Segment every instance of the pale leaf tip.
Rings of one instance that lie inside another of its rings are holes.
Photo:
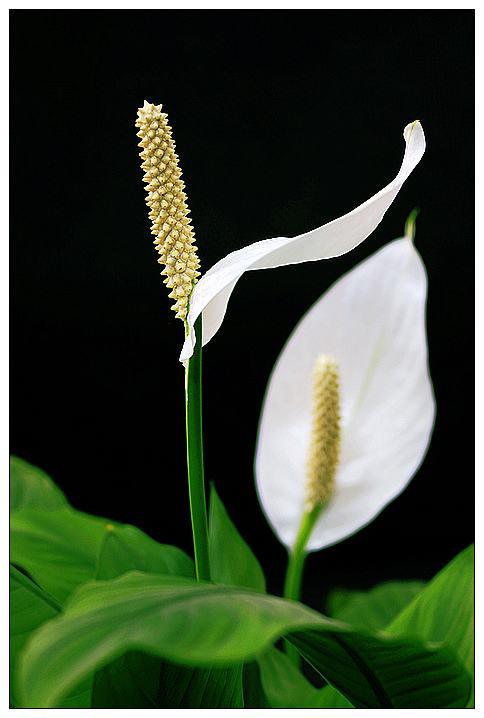
[[[416,207],[409,214],[405,223],[405,228],[404,233],[405,237],[409,238],[413,243],[415,238],[416,230],[416,219],[420,212],[420,208]]]

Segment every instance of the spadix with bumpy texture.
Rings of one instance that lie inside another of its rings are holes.
[[[174,300],[173,310],[178,318],[185,320],[190,296],[200,272],[194,233],[191,223],[179,160],[166,114],[161,111],[162,105],[154,105],[145,101],[143,107],[139,109],[136,125],[139,129],[141,166],[145,173],[143,180],[146,184],[146,202],[149,208],[149,217],[152,222],[151,231],[155,238],[154,243],[160,256],[158,262],[164,266],[162,273],[165,277],[164,283],[172,290],[168,296]]]
[[[307,466],[306,505],[308,511],[325,503],[330,497],[334,489],[336,471],[339,459],[340,445],[340,420],[339,377],[337,365],[333,358],[322,354],[316,361],[313,374],[314,382],[312,432]]]

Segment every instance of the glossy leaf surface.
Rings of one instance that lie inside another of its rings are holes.
[[[99,552],[104,539],[109,522],[68,508],[61,508],[49,511],[40,511],[26,507],[16,512],[11,518],[11,560],[26,569],[43,588],[62,603],[77,586],[94,578]]]
[[[224,669],[201,669],[171,664],[156,657],[140,652],[132,651],[123,655],[97,672],[94,683],[93,707],[108,708],[157,708],[243,707],[241,680],[241,667],[228,667]],[[183,552],[175,547],[158,544],[140,531],[130,526],[113,528],[106,536],[99,560],[97,575],[98,579],[114,578],[131,570],[142,570],[190,577],[194,575],[193,561]]]
[[[260,592],[265,592],[265,579],[261,566],[250,548],[238,532],[227,512],[214,487],[212,487],[210,501],[209,534],[209,550],[211,579],[216,583],[239,586],[253,589]]]
[[[157,698],[157,706],[164,708],[170,707],[183,708],[244,708],[242,676],[243,665],[209,668],[195,668],[167,663],[163,663],[159,692]]]
[[[427,641],[437,643],[441,642],[453,650],[466,669],[472,680],[472,692],[469,697],[468,706],[473,705],[474,655],[474,546],[471,545],[457,556],[441,571],[432,580],[399,615],[390,625],[385,632],[393,636],[418,636]]]
[[[132,573],[111,581],[89,584],[79,589],[68,604],[65,614],[38,631],[23,658],[21,676],[23,689],[31,705],[46,707],[53,705],[88,674],[115,659],[122,651],[141,650],[171,662],[210,667],[251,660],[281,636],[286,636],[321,674],[357,707],[426,707],[463,706],[468,698],[469,680],[464,670],[447,651],[423,645],[417,640],[370,636],[327,618],[297,603],[241,589],[198,583],[188,579]]]
[[[378,630],[387,626],[390,622],[412,599],[425,585],[421,582],[402,582],[384,583],[368,591],[355,591],[340,589],[334,591],[330,594],[328,602],[329,613],[333,618],[364,627],[369,630]],[[298,707],[329,708],[352,707],[350,703],[331,685],[316,690],[286,655],[274,649],[263,654],[259,661],[261,667],[264,690],[272,707]]]
[[[118,526],[110,525],[106,533],[100,552],[95,576],[97,580],[105,580],[115,578],[131,570],[139,570],[147,572],[192,577],[194,576],[194,567],[192,559],[180,549],[174,546],[159,543],[135,527],[130,525]]]
[[[369,630],[379,630],[387,627],[390,623],[400,612],[423,588],[425,583],[417,581],[394,581],[380,584],[367,591],[355,591],[340,589],[333,591],[330,595],[328,601],[328,613],[333,617],[344,622],[364,626]]]
[[[261,680],[264,692],[272,708],[338,708],[342,707],[353,708],[352,704],[341,694],[331,686],[327,686],[317,689],[308,681],[287,655],[275,649],[271,649],[262,654],[258,661],[261,672]]]
[[[40,510],[50,510],[67,506],[67,500],[62,492],[45,472],[18,457],[10,456],[10,511],[14,512],[22,508],[34,508]]]
[[[17,662],[20,652],[34,631],[41,625],[59,614],[61,607],[55,599],[44,591],[15,567],[10,566],[10,575],[9,579],[10,589],[10,658],[11,696],[13,704],[17,707],[22,707],[18,701],[13,680],[17,673]]]
[[[67,507],[48,511],[41,511],[28,508],[18,510],[11,518],[11,560],[28,571],[42,587],[63,603],[76,587],[95,578],[106,579],[112,578],[132,569],[141,569],[154,573],[165,573],[174,575],[193,576],[193,562],[185,553],[176,547],[156,542],[134,526],[115,524],[108,520],[83,513]]]

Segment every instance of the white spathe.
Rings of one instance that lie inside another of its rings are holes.
[[[363,528],[390,502],[400,494],[415,474],[427,451],[435,416],[435,403],[428,367],[425,319],[427,280],[424,265],[410,238],[404,237],[388,244],[337,281],[302,318],[291,335],[276,363],[268,385],[259,426],[255,467],[258,496],[266,516],[280,540],[292,548],[304,510],[306,466],[311,431],[313,367],[320,354],[331,354],[339,365],[341,388],[342,441],[340,463],[336,474],[334,494],[315,525],[307,547],[310,552],[337,543]]]
[[[203,346],[209,342],[221,326],[230,296],[237,282],[244,272],[251,270],[264,269],[339,256],[353,249],[375,230],[405,181],[423,156],[425,149],[425,136],[420,122],[416,121],[404,127],[404,136],[406,147],[401,167],[395,179],[371,198],[352,211],[314,230],[292,238],[280,237],[259,241],[231,253],[219,261],[203,275],[195,287],[190,299],[190,310],[187,318],[188,332],[179,360],[183,362],[192,356],[196,340],[194,326],[196,320],[203,312]]]

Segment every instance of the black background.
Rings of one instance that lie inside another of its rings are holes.
[[[473,12],[464,11],[205,11],[13,11],[11,15],[12,89],[12,200],[11,451],[48,470],[77,508],[138,525],[155,538],[190,549],[184,446],[183,370],[178,360],[184,329],[169,309],[149,233],[134,125],[137,107],[146,99],[163,103],[174,129],[204,270],[232,250],[265,237],[300,234],[355,207],[393,178],[401,162],[404,124],[419,117],[427,134],[428,150],[374,235],[343,258],[244,275],[233,295],[223,327],[204,353],[206,468],[235,522],[262,562],[273,591],[280,591],[286,555],[263,518],[255,494],[252,469],[256,429],[264,388],[276,357],[296,321],[336,278],[388,241],[401,235],[406,216],[416,204],[421,207],[416,240],[429,274],[428,328],[431,370],[439,409],[432,445],[421,470],[406,491],[360,534],[309,558],[305,597],[316,606],[328,585],[367,586],[385,578],[428,578],[473,538],[473,145]]]

